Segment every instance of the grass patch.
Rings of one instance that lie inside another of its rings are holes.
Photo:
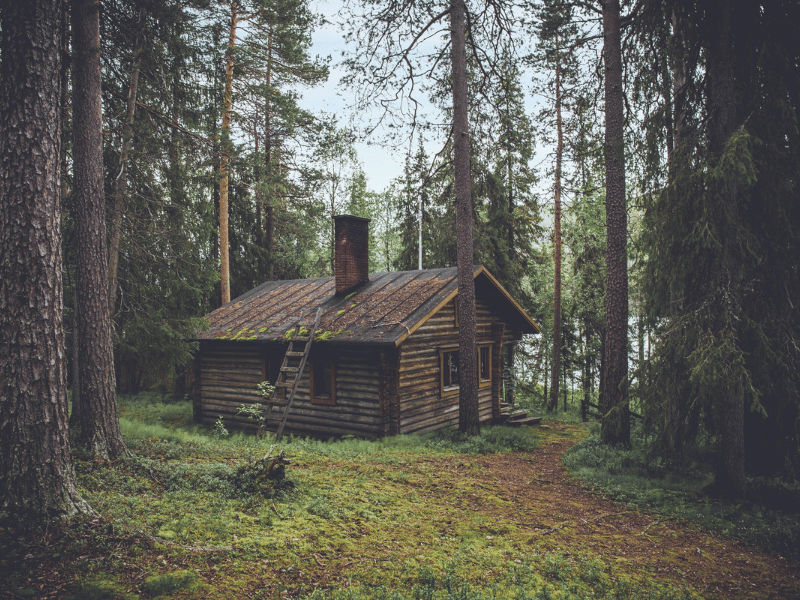
[[[761,478],[748,480],[748,501],[735,503],[711,498],[704,492],[713,480],[713,456],[709,453],[697,453],[700,458],[676,468],[659,459],[648,455],[639,427],[634,427],[632,434],[633,449],[628,451],[607,446],[600,442],[597,429],[587,438],[572,448],[564,457],[564,464],[571,474],[595,486],[614,499],[635,506],[647,508],[669,518],[686,519],[744,542],[800,560],[800,485]],[[782,502],[784,510],[773,509],[777,502]]]
[[[303,600],[494,600],[507,598],[517,600],[583,600],[589,598],[637,600],[689,600],[699,598],[686,587],[676,588],[641,583],[617,576],[597,559],[582,557],[575,558],[556,553],[543,555],[532,553],[503,563],[481,562],[477,564],[466,555],[456,557],[438,569],[428,565],[422,566],[411,572],[399,588],[391,588],[384,585],[370,586],[358,586],[347,589],[319,590],[303,597]]]

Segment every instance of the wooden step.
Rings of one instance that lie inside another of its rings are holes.
[[[303,352],[291,352],[287,351],[286,354],[287,357],[300,357],[304,356],[305,353]]]
[[[529,412],[525,410],[517,410],[505,413],[503,413],[511,419],[528,417],[529,413]]]
[[[541,423],[542,417],[535,417],[529,416],[524,418],[518,419],[510,420],[506,423],[507,425],[517,427],[525,425],[527,426],[538,425]]]
[[[308,342],[311,338],[307,336],[293,336],[290,341],[295,342]]]
[[[299,367],[292,367],[282,366],[280,370],[283,372],[288,373],[295,373],[299,372]]]

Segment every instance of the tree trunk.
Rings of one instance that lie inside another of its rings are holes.
[[[726,145],[736,128],[736,102],[737,92],[734,83],[732,8],[727,2],[720,0],[710,6],[710,21],[713,25],[707,64],[707,78],[710,121],[709,126],[709,149],[713,165],[718,163]],[[719,436],[719,458],[715,481],[718,491],[727,494],[743,495],[745,483],[744,438],[744,382],[730,378],[720,391],[715,407],[717,432]],[[737,309],[729,299],[739,294],[738,268],[735,249],[737,243],[734,225],[738,218],[738,192],[736,184],[729,181],[722,190],[723,216],[721,251],[717,288],[724,291],[724,297],[729,304],[722,309],[715,328],[716,338],[737,337]]]
[[[601,431],[602,441],[607,444],[630,446],[630,418],[627,400],[627,363],[628,291],[626,243],[627,239],[627,222],[625,188],[624,143],[624,126],[620,13],[619,0],[604,0],[603,9],[605,88],[605,145],[607,260],[605,360],[603,417]]]
[[[557,137],[556,160],[554,193],[555,197],[554,220],[554,291],[553,358],[550,397],[547,411],[553,411],[557,409],[559,390],[559,378],[561,370],[562,354],[561,325],[561,276],[562,250],[561,217],[561,180],[563,145],[563,137],[561,107],[560,72],[559,56],[557,47],[556,53],[555,94]],[[556,37],[556,46],[558,42]]]
[[[507,345],[507,373],[505,391],[505,403],[509,404],[513,406],[515,402],[515,393],[516,383],[514,373],[514,365],[516,352],[516,343],[512,342]]]
[[[0,53],[0,258],[0,509],[15,517],[40,521],[92,511],[77,494],[67,426],[66,376],[64,348],[60,186],[62,13],[66,5],[60,0],[33,0],[7,3],[0,12],[2,31]]]
[[[451,0],[451,42],[454,158],[456,211],[459,330],[459,382],[460,388],[459,419],[459,431],[474,433],[480,430],[477,379],[476,306],[473,267],[473,242],[472,238],[473,212],[471,193],[470,159],[465,41],[465,22],[466,8],[463,0]]]
[[[585,325],[584,334],[584,338],[585,350],[584,357],[583,380],[582,384],[583,392],[583,397],[581,405],[581,421],[586,423],[587,419],[588,406],[591,401],[591,369],[590,346],[590,340],[589,329]]]
[[[271,121],[272,113],[269,98],[266,103],[265,126],[266,130],[265,141],[266,167],[269,193],[266,202],[265,244],[268,256],[268,280],[274,280],[274,212],[275,188],[273,184],[275,175],[273,168],[273,145]],[[273,41],[272,28],[270,27],[268,38],[268,57],[266,79],[266,85],[269,94],[272,80],[273,60]]]
[[[228,202],[230,151],[231,144],[230,135],[234,57],[234,50],[236,42],[236,33],[239,16],[237,0],[232,0],[228,47],[226,55],[224,101],[221,130],[222,142],[220,165],[219,201],[219,237],[221,305],[229,303],[231,299],[230,284],[229,241],[228,237],[229,223],[229,211]]]
[[[133,124],[135,116],[139,73],[141,64],[143,40],[144,35],[140,34],[137,40],[129,85],[126,116],[122,131],[122,143],[120,155],[120,170],[116,180],[113,204],[112,229],[110,239],[108,267],[109,313],[113,317],[116,299],[117,287],[117,276],[124,204],[127,185],[127,169],[128,157],[132,140]],[[140,22],[144,17],[143,10],[140,10]]]
[[[104,459],[113,458],[127,453],[120,430],[116,401],[116,388],[109,312],[104,182],[103,176],[99,17],[98,0],[73,0],[73,69],[74,143],[73,152],[75,211],[77,242],[76,266],[80,395],[81,409],[70,423],[72,441],[93,455]]]

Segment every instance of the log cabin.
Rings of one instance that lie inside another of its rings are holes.
[[[413,271],[368,274],[368,219],[343,215],[335,217],[335,276],[310,279],[266,282],[207,315],[209,328],[199,336],[195,358],[193,399],[195,420],[213,424],[220,416],[226,423],[246,428],[255,426],[252,419],[238,413],[241,406],[265,403],[256,386],[263,381],[275,382],[300,313],[312,316],[320,309],[319,324],[286,421],[286,433],[323,437],[351,434],[368,437],[427,431],[459,424],[457,272],[455,267]],[[520,340],[523,334],[539,333],[539,328],[484,266],[474,266],[480,418],[483,423],[501,417],[501,359],[504,345]],[[270,420],[269,427],[274,431],[278,421]]]

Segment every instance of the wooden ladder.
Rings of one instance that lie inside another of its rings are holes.
[[[275,409],[283,408],[282,415],[276,435],[276,442],[280,441],[287,421],[288,415],[296,393],[300,379],[303,373],[322,311],[319,307],[311,329],[307,335],[301,335],[302,322],[306,312],[302,311],[296,324],[276,380],[275,387],[270,397],[268,415],[271,417]],[[301,359],[297,367],[289,366],[293,359]],[[281,389],[289,391],[283,399],[279,398],[279,393]],[[295,349],[295,344],[303,344],[303,349]],[[294,379],[286,380],[291,375]]]

